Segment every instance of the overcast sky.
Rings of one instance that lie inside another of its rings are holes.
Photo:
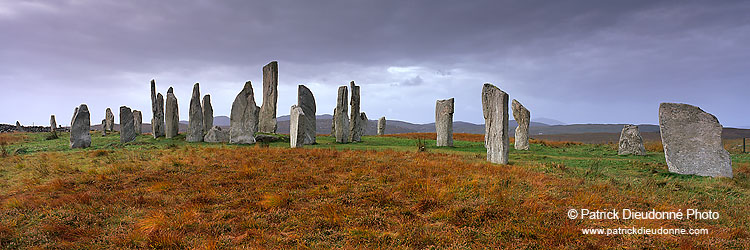
[[[381,116],[418,123],[434,122],[435,100],[455,97],[455,121],[483,123],[480,95],[483,82],[493,83],[531,110],[532,119],[543,117],[571,123],[613,123],[658,124],[659,102],[681,102],[695,105],[715,115],[725,127],[750,126],[750,2],[746,1],[441,1],[370,1],[344,0],[338,1],[94,0],[52,0],[46,1],[0,0],[0,123],[48,124],[50,114],[55,114],[59,125],[68,125],[75,106],[86,102],[92,113],[92,124],[102,120],[107,106],[112,108],[119,123],[119,107],[123,105],[143,111],[144,123],[151,119],[149,80],[156,79],[158,91],[164,94],[169,86],[173,86],[180,105],[180,118],[186,121],[192,85],[200,81],[201,94],[211,94],[215,115],[229,115],[232,101],[249,79],[257,93],[262,93],[262,66],[273,60],[279,61],[278,116],[289,114],[289,107],[296,102],[297,84],[306,84],[314,93],[319,114],[332,113],[338,87],[354,80],[362,89],[362,110],[373,120]],[[256,103],[261,104],[261,96],[256,94]]]

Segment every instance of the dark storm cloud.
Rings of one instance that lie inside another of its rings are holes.
[[[750,6],[745,2],[637,1],[254,1],[0,1],[0,84],[11,97],[4,99],[2,105],[40,98],[27,110],[1,110],[1,122],[44,122],[49,112],[64,118],[79,102],[89,102],[95,116],[107,106],[129,105],[148,111],[148,81],[155,77],[161,91],[174,84],[180,103],[188,103],[191,84],[200,80],[203,93],[211,92],[218,114],[229,114],[229,105],[245,80],[252,80],[257,91],[260,87],[260,67],[271,60],[280,61],[280,115],[295,101],[296,84],[311,85],[322,114],[333,107],[336,86],[354,80],[363,86],[363,109],[377,118],[381,115],[418,122],[431,122],[435,99],[456,97],[456,119],[482,123],[479,94],[483,82],[493,82],[532,109],[532,117],[547,117],[569,122],[656,123],[656,110],[660,101],[688,102],[715,114],[726,125],[750,125],[740,104],[746,99],[750,53],[744,47],[750,40]],[[49,102],[60,104],[49,108]]]

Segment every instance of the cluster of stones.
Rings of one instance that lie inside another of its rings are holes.
[[[152,134],[154,138],[157,138],[165,136],[165,124],[164,103],[164,99],[162,94],[156,92],[155,80],[151,80],[151,90],[152,112],[152,118],[151,122],[152,130]]]
[[[368,125],[368,120],[366,115],[364,112],[360,112],[360,106],[361,102],[360,95],[360,86],[357,86],[353,80],[348,89],[347,86],[339,86],[338,91],[337,104],[334,110],[332,122],[331,135],[335,137],[337,143],[361,142],[364,134]],[[348,90],[351,90],[351,99],[349,99],[349,94]],[[350,107],[347,107],[347,100],[349,103]]]
[[[454,98],[449,98],[451,99],[439,100],[437,101],[435,110],[436,116],[436,120],[435,125],[436,129],[437,139],[436,145],[439,147],[453,147],[453,125],[454,103]]]

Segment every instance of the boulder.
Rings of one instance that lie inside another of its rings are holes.
[[[81,104],[78,108],[76,113],[73,118],[73,122],[71,127],[70,142],[70,148],[85,148],[90,147],[91,143],[90,126],[90,114],[88,108],[86,104]]]
[[[204,95],[202,102],[203,113],[203,117],[204,133],[206,133],[207,134],[210,129],[213,128],[213,122],[214,118],[213,114],[213,110],[211,102],[210,95],[206,94],[208,95]]]
[[[639,131],[638,126],[634,125],[624,125],[621,134],[619,141],[618,155],[647,155],[642,138]]]
[[[133,110],[134,126],[136,135],[138,135],[142,134],[142,115],[141,111],[135,110]]]
[[[508,162],[509,143],[508,122],[508,94],[491,84],[487,83],[483,85],[482,96],[483,115],[485,119],[485,146],[487,150],[487,160],[492,163],[507,164]]]
[[[732,177],[733,175],[730,155],[723,147],[721,136],[723,128],[716,117],[702,110],[698,107],[686,104],[674,103],[661,103],[659,107],[659,125],[666,161],[670,172],[693,175],[719,177]]]
[[[382,117],[378,120],[377,129],[377,135],[385,135],[386,123],[386,117]]]
[[[259,134],[255,136],[256,143],[257,142],[268,143],[280,141],[284,140],[284,138],[283,137],[279,135]]]
[[[333,127],[334,131],[331,132],[335,134],[337,144],[338,143],[349,143],[349,122],[347,102],[348,98],[348,91],[346,86],[340,86],[338,90],[337,106],[334,111],[334,123]]]
[[[229,131],[224,130],[221,128],[217,126],[213,126],[212,128],[208,130],[207,134],[205,135],[204,140],[205,142],[214,143],[224,143],[229,142],[230,138]]]
[[[107,108],[105,114],[105,122],[104,126],[106,131],[114,131],[114,124],[115,124],[114,120],[114,116],[110,108]]]
[[[195,83],[193,89],[192,96],[190,102],[188,127],[186,137],[186,142],[199,142],[203,141],[204,136],[203,129],[204,129],[203,122],[203,111],[201,105],[201,97],[199,87],[199,83]]]
[[[179,131],[179,114],[178,101],[175,96],[173,92],[173,88],[171,86],[167,92],[166,97],[165,122],[165,134],[166,138],[172,138],[178,135]]]
[[[303,145],[305,134],[305,124],[306,120],[304,112],[301,107],[296,105],[292,105],[290,112],[290,147],[295,148],[302,147]]]
[[[530,114],[529,110],[524,107],[521,103],[514,99],[513,98],[512,103],[513,116],[518,125],[515,131],[515,141],[514,146],[516,150],[529,150],[529,136]]]
[[[349,130],[349,142],[360,142],[362,134],[361,131],[362,122],[360,118],[360,86],[356,86],[354,81],[350,82],[351,99],[350,103],[351,107],[350,109]]]
[[[436,120],[435,124],[436,128],[437,140],[436,144],[439,148],[443,146],[452,147],[453,145],[453,124],[454,102],[454,98],[449,98],[451,99],[439,100],[436,103]]]
[[[162,94],[156,92],[155,80],[151,80],[151,90],[152,112],[152,121],[151,119],[152,133],[153,137],[156,138],[165,136],[165,129],[164,98]]]
[[[130,108],[125,106],[121,106],[119,115],[121,124],[120,125],[120,142],[123,143],[130,142],[135,140],[137,135],[135,131],[134,118],[132,112]]]
[[[236,97],[232,105],[230,117],[230,143],[237,144],[253,144],[256,142],[254,134],[258,132],[259,112],[260,108],[256,106],[254,98],[253,89],[250,81],[247,81],[242,90]]]
[[[302,140],[302,144],[307,145],[311,145],[316,143],[317,128],[316,127],[317,123],[316,116],[316,102],[313,94],[307,87],[303,85],[298,85],[298,101],[297,106],[301,108],[304,115],[305,122],[303,124],[304,136]]]
[[[259,131],[265,133],[276,133],[277,126],[276,111],[277,113],[278,83],[278,65],[276,61],[273,61],[263,67],[263,102],[260,109],[259,120]]]

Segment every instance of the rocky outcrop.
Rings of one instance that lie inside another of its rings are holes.
[[[303,124],[304,135],[302,139],[302,144],[307,145],[311,145],[316,143],[317,128],[316,127],[317,123],[316,116],[316,102],[313,94],[310,89],[303,85],[298,85],[298,100],[297,106],[300,107],[305,115],[303,116],[305,120]]]
[[[224,130],[217,126],[215,126],[208,130],[208,131],[204,138],[204,142],[215,143],[222,143],[229,142],[230,138],[229,131]]]
[[[513,98],[512,103],[513,116],[518,125],[515,131],[515,141],[514,146],[516,150],[529,150],[529,132],[530,118],[530,114],[529,110],[524,107],[521,103],[514,99]]]
[[[377,129],[377,135],[381,136],[384,135],[385,135],[386,123],[386,117],[382,117],[378,120]]]
[[[508,95],[504,92],[492,84],[487,83],[483,85],[482,96],[483,115],[485,119],[485,146],[487,150],[487,160],[492,163],[507,164],[508,162],[509,143],[508,122]]]
[[[250,81],[247,81],[242,90],[236,97],[232,105],[230,119],[230,143],[239,144],[255,144],[255,134],[258,130],[259,117],[259,112],[260,108],[256,105],[253,92],[253,89]]]
[[[206,94],[208,95],[204,95],[202,102],[203,113],[203,117],[204,133],[206,133],[207,134],[210,129],[213,128],[213,119],[214,121],[213,110],[210,95]]]
[[[453,145],[453,124],[454,102],[454,98],[449,98],[451,99],[439,100],[436,103],[436,122],[435,122],[437,138],[436,144],[439,148],[443,146],[452,147]]]
[[[199,142],[203,141],[204,136],[203,129],[204,129],[203,122],[203,111],[201,105],[201,97],[199,87],[199,83],[195,83],[193,89],[189,110],[189,116],[188,127],[186,135],[186,141],[191,142]]]
[[[659,126],[667,164],[670,172],[694,175],[718,177],[733,177],[730,154],[723,148],[721,139],[722,127],[717,118],[695,106],[677,103],[661,103],[659,107]]]
[[[619,143],[618,151],[618,155],[647,155],[642,138],[639,131],[638,126],[634,125],[624,125],[623,129],[620,136]]]
[[[361,101],[360,96],[360,86],[356,86],[354,80],[350,84],[351,97],[350,106],[349,135],[349,142],[360,142],[362,135],[362,121],[360,117],[360,105]]]
[[[152,121],[151,119],[152,133],[153,137],[156,138],[165,136],[165,125],[164,102],[164,98],[161,93],[156,92],[155,80],[151,80],[151,90],[152,112]]]
[[[263,102],[260,109],[259,120],[259,131],[265,133],[276,133],[277,126],[276,111],[277,113],[278,83],[278,62],[273,61],[263,67]]]
[[[73,122],[71,128],[70,140],[70,144],[71,148],[85,148],[90,147],[91,143],[90,126],[90,114],[88,108],[86,104],[81,104],[78,108],[76,113],[73,118]]]
[[[120,117],[120,142],[125,143],[130,142],[135,140],[137,135],[135,131],[134,122],[134,118],[132,112],[130,108],[125,106],[121,106],[119,115]]]
[[[334,111],[334,122],[333,129],[336,139],[337,143],[349,143],[349,122],[347,102],[348,98],[348,91],[346,86],[340,86],[338,90],[337,106]]]
[[[305,115],[301,107],[296,105],[292,105],[290,112],[290,147],[295,148],[302,147],[303,145],[305,134],[305,124],[306,120]]]

